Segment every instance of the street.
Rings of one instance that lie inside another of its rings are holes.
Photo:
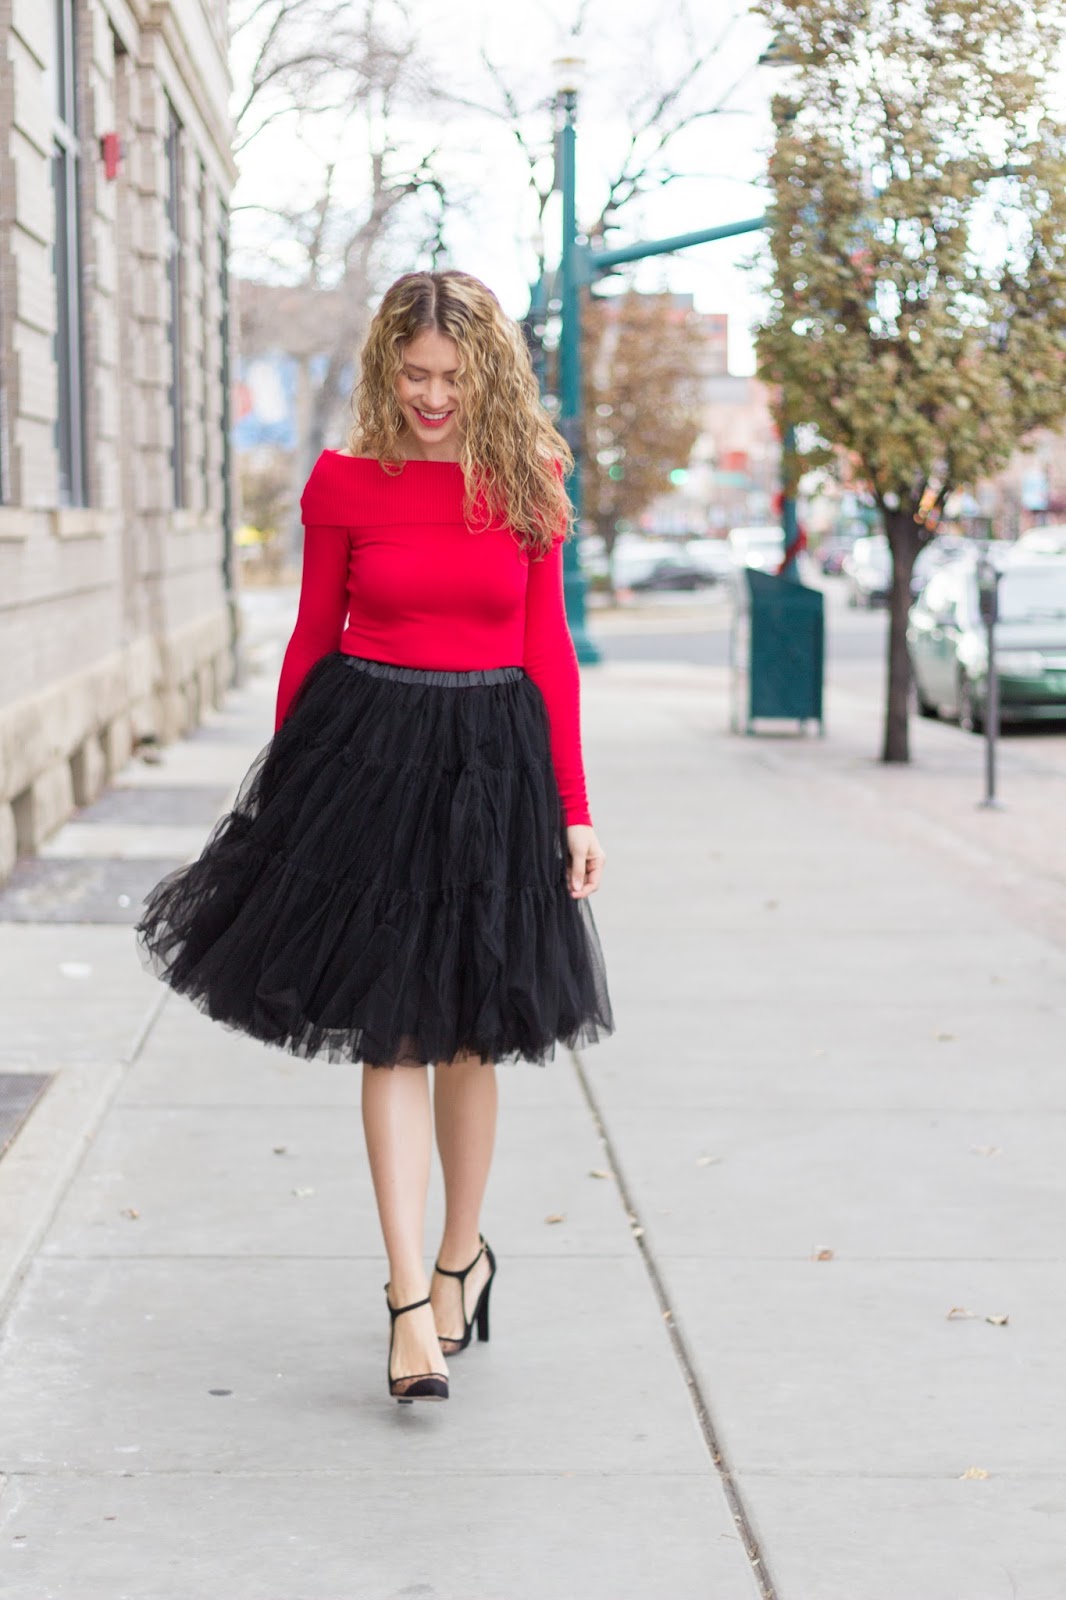
[[[640,602],[609,611],[591,609],[590,628],[607,662],[672,662],[720,668],[728,667],[731,608],[725,586],[717,586],[700,595],[668,593],[641,597]],[[888,618],[885,608],[869,610],[849,608],[841,579],[816,578],[826,597],[826,676],[831,696],[861,702],[868,708],[874,752],[883,698]],[[1062,722],[1006,726],[1001,733],[1011,758],[1023,761],[1028,769],[1066,773],[1066,717]],[[955,730],[968,749],[979,747],[981,741]]]
[[[0,1292],[3,1298],[0,1589],[13,1600],[393,1600],[402,1595],[520,1600],[1063,1600],[1066,1491],[1058,1424],[1066,1397],[1061,1357],[1066,934],[1061,733],[1005,741],[1002,813],[979,812],[981,742],[939,723],[915,725],[915,765],[891,771],[875,762],[882,614],[853,614],[831,597],[827,737],[728,734],[728,676],[722,650],[724,610],[669,602],[590,620],[608,659],[582,676],[592,812],[609,857],[595,905],[619,1027],[613,1039],[542,1069],[500,1067],[503,1115],[484,1228],[501,1261],[492,1342],[455,1358],[450,1404],[408,1414],[385,1397],[384,1265],[359,1127],[357,1070],[290,1059],[216,1027],[139,970],[120,875],[189,856],[269,735],[278,663],[296,601],[292,591],[246,593],[246,678],[192,736],[128,766],[100,809],[88,808],[0,892],[0,952],[12,986],[0,1070],[52,1080],[0,1167]]]

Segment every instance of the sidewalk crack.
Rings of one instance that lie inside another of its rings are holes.
[[[721,1444],[710,1406],[701,1386],[687,1344],[675,1320],[664,1280],[642,1224],[639,1211],[625,1177],[618,1151],[610,1135],[580,1054],[571,1048],[570,1053],[575,1073],[597,1134],[603,1145],[632,1235],[662,1314],[663,1323],[687,1388],[703,1438],[749,1561],[762,1600],[778,1600],[778,1593],[759,1547],[745,1503]]]

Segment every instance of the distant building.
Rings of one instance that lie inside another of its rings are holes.
[[[227,273],[227,204],[235,174],[229,144],[226,0],[0,0],[0,878],[20,853],[33,851],[77,806],[91,800],[144,737],[167,742],[197,720],[233,676],[232,505],[228,433],[230,313]]]
[[[1012,539],[1031,528],[1043,525],[1066,523],[1066,431],[1039,429],[1030,434],[999,473],[978,483],[972,490],[960,491],[950,497],[946,510],[946,522],[969,534]]]
[[[775,521],[775,496],[779,487],[780,443],[771,414],[767,387],[757,378],[728,372],[728,315],[700,314],[703,385],[702,427],[682,482],[673,491],[656,499],[642,520],[643,531],[667,534],[718,534],[732,527]],[[691,296],[676,296],[677,301],[691,306]]]
[[[301,285],[281,286],[242,279],[237,284],[240,306],[239,352],[235,373],[234,447],[238,455],[265,450],[303,452],[312,428],[313,397],[317,397],[325,413],[322,422],[330,446],[341,444],[351,422],[349,402],[353,379],[354,358],[338,374],[329,403],[320,392],[328,369],[337,327],[345,312],[337,291]],[[311,468],[300,456],[299,468]]]
[[[703,388],[702,427],[688,463],[677,467],[672,475],[676,486],[656,498],[640,517],[640,530],[646,534],[677,535],[725,532],[729,527],[773,520],[773,501],[778,488],[780,446],[770,412],[767,389],[757,378],[728,373],[728,314],[695,312],[692,295],[676,293],[667,296],[678,314],[696,321],[698,366]],[[620,297],[603,296],[601,301],[609,317],[618,313]]]
[[[708,379],[728,374],[728,331],[729,319],[727,314],[713,313],[695,313],[700,330],[701,370]],[[692,302],[690,296],[674,298]]]

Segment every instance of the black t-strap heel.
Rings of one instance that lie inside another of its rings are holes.
[[[398,1308],[393,1307],[388,1297],[389,1283],[385,1287],[386,1299],[390,1317],[390,1335],[387,1371],[389,1393],[400,1403],[410,1403],[416,1399],[435,1400],[446,1400],[449,1396],[449,1385],[447,1376],[437,1373],[419,1374],[392,1378],[391,1367],[396,1321],[400,1315],[431,1303],[428,1296],[420,1300]]]
[[[444,1269],[435,1263],[434,1272],[457,1279],[461,1287],[461,1312],[465,1314],[465,1280],[483,1254],[487,1255],[490,1271],[481,1291],[469,1321],[464,1320],[464,1331],[461,1338],[440,1336],[443,1350],[446,1343],[450,1348],[444,1350],[445,1355],[453,1355],[466,1348],[470,1342],[473,1328],[476,1321],[479,1342],[487,1342],[489,1338],[489,1294],[496,1271],[497,1263],[493,1251],[483,1236],[479,1234],[481,1246],[477,1254],[467,1267],[461,1270]]]

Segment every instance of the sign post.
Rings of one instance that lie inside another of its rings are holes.
[[[1002,809],[1002,804],[996,796],[996,758],[1000,716],[998,674],[995,650],[995,631],[998,614],[998,591],[1001,574],[997,565],[986,550],[981,556],[977,569],[979,604],[980,614],[985,624],[987,653],[986,700],[984,711],[985,758],[985,793],[978,807],[985,809]]]

